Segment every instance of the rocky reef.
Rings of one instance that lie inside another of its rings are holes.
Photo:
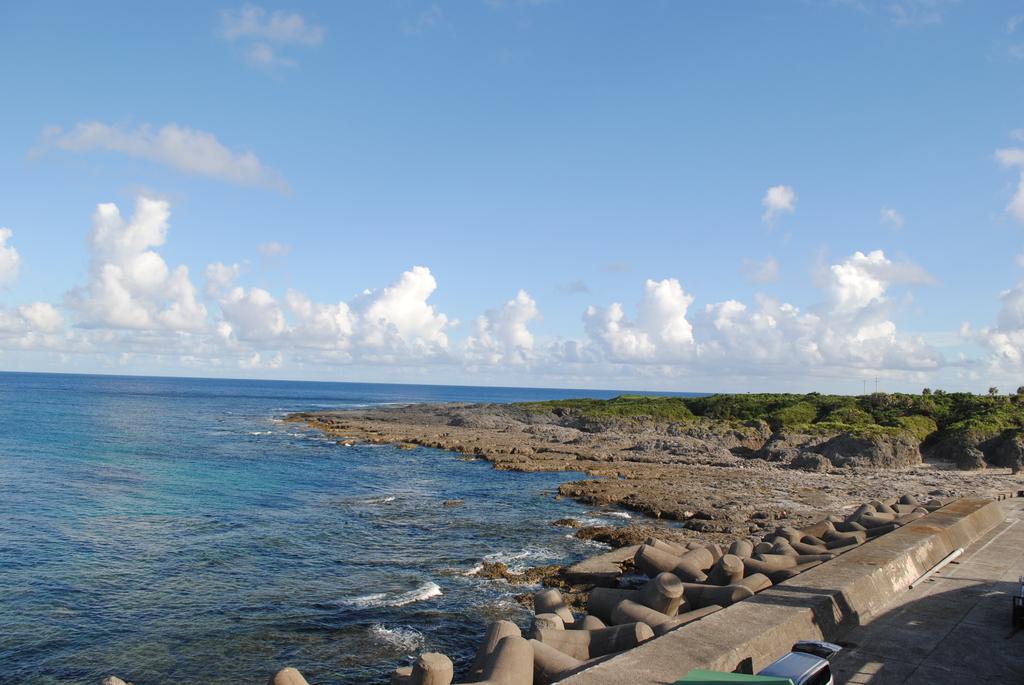
[[[563,484],[557,493],[594,506],[613,505],[661,519],[682,522],[683,527],[715,537],[755,533],[776,521],[799,526],[817,511],[835,509],[866,497],[893,496],[903,492],[940,490],[953,496],[982,495],[1005,489],[1021,468],[1024,451],[1021,442],[1024,406],[1016,396],[914,395],[827,396],[814,393],[807,395],[717,395],[694,398],[623,396],[610,400],[581,399],[517,404],[439,404],[294,414],[288,420],[307,423],[346,444],[360,441],[440,448],[491,462],[497,469],[525,471],[577,471],[588,477]]]

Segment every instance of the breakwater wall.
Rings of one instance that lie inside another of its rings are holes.
[[[960,499],[832,560],[693,623],[681,627],[560,681],[568,685],[637,685],[673,682],[695,668],[724,671],[745,670],[755,672],[786,653],[794,642],[804,639],[840,639],[844,631],[883,609],[912,582],[957,548],[966,546],[988,532],[1004,518],[997,501],[985,499]]]

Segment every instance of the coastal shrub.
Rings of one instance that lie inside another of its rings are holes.
[[[800,401],[785,407],[775,410],[767,417],[767,421],[773,430],[778,430],[784,428],[790,428],[814,422],[818,412],[817,407],[811,403],[806,401]]]
[[[901,417],[898,420],[898,425],[912,433],[919,442],[924,442],[927,438],[938,430],[938,425],[934,420],[926,416],[916,415]]]
[[[855,425],[872,424],[876,423],[874,417],[869,413],[854,404],[850,404],[831,410],[821,421]]]
[[[693,414],[685,403],[684,398],[674,397],[635,395],[622,395],[609,400],[598,400],[585,398],[523,403],[518,406],[535,411],[569,410],[574,414],[584,418],[599,419],[618,418],[622,419],[645,418],[670,422],[684,422],[694,419]]]

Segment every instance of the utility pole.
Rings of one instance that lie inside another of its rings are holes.
[[[875,384],[875,392],[877,395],[878,389],[878,384],[879,380],[876,376],[874,380]]]
[[[865,395],[867,394],[866,387],[866,383],[867,383],[866,379],[863,379],[863,395]]]

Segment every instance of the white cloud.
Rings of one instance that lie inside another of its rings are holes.
[[[888,224],[894,228],[899,229],[903,228],[905,220],[903,216],[898,211],[893,208],[882,208],[880,211],[880,219],[881,223]]]
[[[857,251],[844,261],[829,268],[830,276],[827,286],[827,294],[832,310],[841,313],[862,309],[874,303],[879,304],[885,301],[884,295],[889,285],[895,283],[926,285],[935,283],[935,279],[922,268],[909,262],[895,263],[888,259],[880,249],[867,254]]]
[[[777,185],[769,188],[763,197],[761,203],[765,207],[765,211],[762,216],[762,220],[767,223],[772,223],[779,214],[784,213],[791,213],[795,211],[795,204],[797,197],[792,187],[783,185]]]
[[[688,308],[693,302],[693,296],[684,292],[678,280],[670,278],[661,281],[647,280],[643,297],[638,307],[638,314],[635,322],[628,320],[620,303],[614,303],[606,308],[588,307],[584,314],[585,329],[591,340],[599,346],[610,360],[619,362],[626,361],[648,362],[653,361],[681,361],[690,357],[695,350],[692,326],[686,317]]]
[[[284,192],[288,187],[283,178],[266,166],[251,152],[235,152],[223,145],[213,134],[171,123],[155,130],[147,123],[132,129],[93,121],[79,123],[67,133],[58,127],[45,130],[41,144],[32,153],[37,154],[49,149],[80,153],[99,150],[119,153],[151,161],[187,173],[211,178],[242,186],[261,187]]]
[[[344,302],[333,304],[316,304],[300,292],[292,290],[286,294],[287,308],[299,322],[293,331],[293,340],[297,346],[342,351],[346,351],[351,347],[353,334],[357,323],[356,318],[348,304]]]
[[[764,284],[776,282],[779,280],[779,262],[773,257],[769,257],[762,261],[748,260],[744,260],[742,270],[748,281],[753,283]]]
[[[276,241],[272,241],[258,245],[258,249],[261,254],[267,257],[283,257],[288,255],[291,251],[292,247]]]
[[[438,312],[427,301],[437,287],[437,282],[427,267],[414,266],[411,270],[404,272],[398,281],[380,290],[366,291],[350,304],[361,320],[357,334],[360,347],[367,351],[385,354],[405,353],[415,356],[431,356],[447,350],[448,340],[445,330],[449,324],[448,316]]]
[[[993,372],[1003,372],[1018,375],[1024,368],[1024,281],[1010,289],[1002,292],[999,297],[1001,305],[998,313],[996,326],[973,331],[968,326],[964,326],[963,333],[966,338],[975,340],[988,350],[990,367]]]
[[[53,305],[43,302],[35,302],[27,305],[23,305],[18,308],[19,315],[28,325],[31,329],[45,333],[54,333],[60,330],[64,325],[63,317]]]
[[[449,345],[445,329],[450,325],[447,315],[438,312],[427,301],[436,288],[436,282],[427,267],[413,267],[396,282],[379,290],[367,290],[350,301],[331,304],[318,304],[299,291],[288,290],[283,306],[265,289],[235,287],[219,301],[222,318],[218,325],[218,335],[229,341],[251,344],[264,349],[275,347],[317,350],[332,353],[334,361],[350,361],[354,359],[365,361],[424,360],[445,354]]]
[[[846,370],[896,370],[905,374],[937,369],[945,363],[940,353],[918,337],[900,336],[889,316],[888,288],[895,283],[924,284],[935,282],[924,270],[913,264],[892,262],[880,250],[866,254],[858,252],[825,270],[822,283],[827,300],[814,312],[802,312],[798,307],[759,294],[752,307],[735,299],[705,305],[691,320],[686,316],[693,300],[674,279],[647,282],[645,296],[635,323],[627,319],[620,303],[605,308],[589,307],[584,316],[590,344],[571,348],[577,362],[586,362],[596,350],[600,360],[617,365],[649,364],[669,375],[698,372],[710,376],[720,373],[772,376],[787,372],[794,374],[837,373]]]
[[[278,11],[268,14],[264,8],[250,4],[245,4],[240,9],[224,10],[221,13],[223,36],[230,41],[242,38],[255,38],[283,44],[319,45],[323,40],[326,31],[323,27],[308,23],[304,17],[297,13]]]
[[[322,44],[326,31],[323,27],[309,22],[299,13],[281,11],[267,12],[264,8],[250,4],[246,4],[238,9],[222,10],[221,15],[222,36],[229,41],[240,41],[246,45],[245,58],[251,65],[263,67],[298,66],[294,60],[280,56],[277,51],[282,47],[291,46],[313,47]]]
[[[948,9],[959,2],[959,0],[896,0],[883,3],[883,6],[888,13],[893,23],[902,26],[911,26],[937,24],[942,22],[945,14]]]
[[[1017,15],[1010,18],[1007,22],[1007,33],[1011,34],[1015,33],[1018,28],[1024,23],[1024,15]]]
[[[13,231],[8,228],[0,228],[0,285],[13,282],[17,277],[20,266],[20,255],[13,245],[7,244],[13,235]]]
[[[268,343],[284,336],[289,330],[282,308],[268,291],[260,288],[245,289],[241,287],[234,287],[219,303],[224,320],[230,327],[230,332],[236,338],[245,342]]]
[[[276,369],[280,368],[283,362],[283,356],[279,351],[266,358],[259,352],[254,352],[249,356],[239,360],[238,365],[240,368],[249,370],[262,369]]]
[[[207,265],[205,272],[205,286],[204,291],[207,297],[213,298],[218,296],[223,290],[232,284],[239,276],[241,272],[241,266],[236,263],[229,265],[219,262]]]
[[[93,228],[90,238],[90,281],[87,286],[70,291],[66,298],[69,307],[77,313],[80,324],[86,327],[103,327],[148,330],[198,331],[205,329],[207,310],[196,298],[196,290],[190,281],[188,268],[182,265],[171,270],[161,256],[152,249],[163,245],[166,239],[170,209],[166,200],[139,197],[132,220],[126,222],[121,216],[117,206],[111,203],[99,204],[93,217]]]
[[[468,359],[484,361],[491,364],[509,364],[516,365],[528,362],[534,357],[534,337],[527,327],[531,321],[539,317],[539,311],[535,302],[526,291],[520,289],[515,298],[508,301],[500,308],[489,310],[477,319],[475,334],[466,341],[466,352]]]

